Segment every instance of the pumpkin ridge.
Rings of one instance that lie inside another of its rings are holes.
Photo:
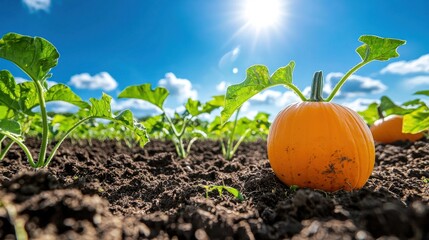
[[[365,139],[365,137],[362,132],[360,127],[360,123],[357,121],[355,117],[349,109],[342,107],[343,112],[347,113],[348,119],[350,121],[346,121],[348,130],[350,137],[351,138],[353,143],[354,155],[357,156],[361,156],[362,154],[360,148],[357,148],[356,139]],[[362,176],[362,168],[361,164],[357,164],[357,170],[356,168],[357,173],[357,177],[355,178],[354,182],[350,184],[351,189],[354,189],[360,185],[360,183]],[[353,134],[351,131],[351,125],[350,120],[352,120],[355,127],[359,129],[359,136],[353,136]],[[366,149],[366,145],[365,143],[365,147]],[[355,161],[357,161],[356,158]]]
[[[366,154],[369,158],[370,157],[374,159],[369,159],[372,164],[368,163],[367,165],[366,163],[365,172],[361,171],[358,173],[364,173],[365,179],[369,178],[372,172],[374,165],[375,157],[372,150],[370,149],[374,149],[374,141],[373,141],[371,132],[369,130],[366,125],[361,122],[358,122],[358,119],[360,119],[360,116],[354,113],[353,110],[347,109],[350,115],[357,115],[353,118],[358,127],[359,127],[361,138],[365,139],[365,144]],[[364,187],[362,186],[366,184],[364,183],[359,183],[363,180],[361,180],[362,176],[360,175],[358,186],[359,187]]]

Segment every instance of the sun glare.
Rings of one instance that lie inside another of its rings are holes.
[[[264,30],[268,28],[273,28],[277,27],[281,22],[282,15],[284,14],[283,11],[282,0],[245,0],[244,3],[242,15],[247,26],[257,31]]]

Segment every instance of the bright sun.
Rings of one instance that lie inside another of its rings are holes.
[[[278,27],[281,23],[282,15],[284,15],[283,8],[281,0],[245,0],[242,12],[242,16],[246,22],[247,27],[249,27],[256,31],[267,30],[267,28],[274,28]]]

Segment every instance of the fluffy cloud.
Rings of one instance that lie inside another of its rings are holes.
[[[411,78],[405,79],[404,83],[406,87],[411,88],[412,88],[423,85],[429,85],[429,76],[416,76]]]
[[[186,101],[187,101],[188,98],[197,99],[198,95],[197,91],[196,90],[192,88],[192,84],[189,80],[177,78],[174,73],[167,73],[163,79],[159,80],[158,85],[167,88],[172,96],[176,96],[178,100],[182,103]]]
[[[383,84],[380,80],[373,79],[368,77],[364,77],[356,75],[351,75],[346,82],[342,87],[339,93],[336,97],[338,98],[340,97],[344,98],[361,96],[367,94],[375,94],[383,92],[387,89],[387,86]],[[342,73],[335,72],[333,73],[329,73],[326,78],[326,84],[324,87],[324,92],[330,93],[335,86],[339,81],[344,74]]]
[[[280,107],[284,107],[294,102],[298,102],[301,100],[300,99],[296,94],[291,91],[287,91],[283,93],[273,90],[266,90],[262,92],[257,94],[250,99],[251,104],[262,105],[274,105]]]
[[[378,104],[379,100],[375,99],[358,98],[351,102],[344,102],[340,104],[347,107],[348,107],[356,111],[360,111],[364,110],[372,103],[377,102]]]
[[[427,54],[422,56],[417,59],[408,61],[400,61],[391,63],[381,70],[381,73],[385,73],[402,74],[402,75],[412,73],[429,73],[429,54]]]
[[[20,83],[29,81],[31,81],[24,78],[18,77],[14,77],[16,83]],[[52,87],[54,85],[58,84],[58,83],[54,81],[49,81],[48,79],[47,84],[48,84],[48,88]]]
[[[185,112],[186,109],[185,106],[181,105],[175,108],[171,108],[167,107],[164,109],[166,114],[171,117],[173,118],[175,114],[175,113],[179,113],[180,114],[184,112]]]
[[[97,74],[93,76],[92,76],[88,73],[77,74],[71,77],[71,79],[68,84],[75,87],[79,89],[101,89],[105,91],[111,91],[115,89],[116,89],[117,85],[118,85],[116,81],[109,73],[105,72],[101,72]]]
[[[57,113],[68,113],[77,112],[78,109],[79,108],[74,105],[66,102],[58,101],[53,101],[55,102],[50,102],[46,103],[46,108],[47,106],[48,111],[53,111]],[[39,111],[39,108],[37,108],[38,110],[36,111]]]
[[[155,106],[154,105],[142,100],[138,99],[134,99],[118,100],[112,99],[111,106],[112,106],[112,110],[117,111],[128,109],[139,110],[145,110],[156,111],[160,113],[162,112]]]
[[[220,83],[216,85],[216,90],[220,92],[225,92],[229,84],[227,82],[223,81],[220,82]]]
[[[23,3],[28,7],[30,11],[43,11],[48,12],[50,8],[51,4],[51,0],[22,0]]]

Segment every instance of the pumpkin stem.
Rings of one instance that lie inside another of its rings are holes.
[[[317,71],[319,72],[315,72],[313,79],[311,90],[311,93],[309,101],[321,102],[324,101],[322,94],[323,94],[323,75],[322,71]]]
[[[378,106],[377,109],[378,114],[379,118],[380,119],[384,119],[385,117],[382,110],[380,106]]]

